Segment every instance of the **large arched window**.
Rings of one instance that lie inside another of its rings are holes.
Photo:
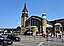
[[[37,16],[33,16],[29,18],[26,22],[26,26],[38,26],[42,25],[42,18],[36,17]]]
[[[42,24],[42,18],[35,16],[33,16],[29,18],[26,22],[26,26],[37,26],[38,27],[38,31],[40,31],[40,27]]]

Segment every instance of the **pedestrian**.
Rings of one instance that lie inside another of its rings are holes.
[[[52,40],[53,42],[54,35],[52,33]]]

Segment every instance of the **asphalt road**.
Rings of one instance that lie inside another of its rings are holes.
[[[43,43],[39,46],[64,46],[64,41],[62,44],[62,39],[56,38],[53,39],[53,42],[51,38],[48,38],[49,41],[46,41],[46,38],[42,38],[41,36],[32,37],[34,36],[18,36],[22,39],[21,40],[20,42],[13,42],[13,44],[9,46],[38,46],[42,41]]]

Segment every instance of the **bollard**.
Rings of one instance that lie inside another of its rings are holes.
[[[50,41],[48,41],[48,46],[50,45]]]
[[[26,34],[25,36],[25,41],[26,39]]]

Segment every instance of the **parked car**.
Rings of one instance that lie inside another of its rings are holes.
[[[13,41],[13,40],[10,39],[2,36],[0,36],[0,45],[12,45]]]
[[[20,37],[16,36],[18,35],[12,34],[10,34],[6,37],[14,41],[20,41],[21,40]]]

